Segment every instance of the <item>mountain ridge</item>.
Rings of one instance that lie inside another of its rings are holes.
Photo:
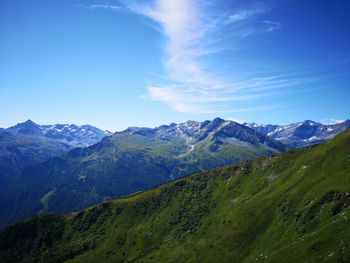
[[[4,188],[15,179],[17,179],[21,172],[24,168],[41,162],[49,158],[63,155],[69,151],[76,147],[82,147],[94,144],[110,134],[102,131],[92,126],[87,125],[83,126],[69,125],[39,125],[30,120],[4,129],[0,129],[0,188]]]
[[[15,125],[5,129],[3,131],[7,132],[13,135],[22,134],[42,136],[52,139],[55,139],[72,147],[86,147],[96,143],[102,139],[103,137],[112,135],[112,133],[108,131],[104,131],[97,128],[91,125],[86,125],[64,124],[42,125],[37,124],[31,120],[26,121]]]
[[[100,261],[107,262],[235,262],[239,263],[264,262],[284,262],[288,263],[303,262],[348,262],[350,258],[350,229],[348,219],[350,215],[350,129],[331,140],[315,146],[286,152],[272,157],[267,157],[228,166],[182,178],[141,193],[109,201],[82,211],[65,215],[41,215],[13,225],[0,232],[0,260],[6,262],[82,262],[86,263]]]
[[[273,125],[269,124],[265,125],[261,125],[254,123],[244,123],[242,124],[253,129],[261,133],[269,136],[291,147],[296,148],[313,145],[320,143],[333,138],[343,132],[350,127],[350,120],[345,120],[344,122],[333,124],[324,124],[309,120],[304,121],[285,125]]]
[[[125,195],[150,188],[168,181],[193,173],[241,161],[274,154],[289,149],[285,145],[240,124],[218,118],[204,123],[190,121],[186,123],[165,125],[153,129],[149,128],[131,128],[104,138],[98,143],[86,148],[77,148],[60,157],[56,157],[25,170],[19,179],[6,191],[0,194],[0,207],[2,211],[0,218],[0,225],[4,225],[22,218],[44,211],[58,211],[65,212],[76,211],[88,206],[98,203],[110,198]]]

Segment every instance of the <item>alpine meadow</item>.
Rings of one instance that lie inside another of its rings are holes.
[[[0,262],[13,263],[253,263],[346,263],[350,262],[350,15],[350,2],[339,0],[289,0],[285,1],[271,0],[213,0],[3,0],[0,10]]]

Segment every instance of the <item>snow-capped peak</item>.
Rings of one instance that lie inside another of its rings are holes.
[[[103,137],[111,135],[111,133],[107,131],[103,131],[93,126],[87,125],[78,126],[73,124],[65,124],[43,125],[39,125],[30,120],[25,121],[27,122],[17,124],[4,130],[14,135],[19,134],[37,136],[42,136],[60,141],[73,147],[82,147],[89,146],[96,143],[100,141]]]
[[[275,125],[256,125],[245,123],[244,125],[280,141],[290,146],[295,147],[301,147],[318,143],[322,142],[329,139],[334,138],[338,134],[344,131],[350,127],[350,122],[345,121],[345,122],[332,125],[326,125],[310,120],[305,120],[305,121],[281,126]]]

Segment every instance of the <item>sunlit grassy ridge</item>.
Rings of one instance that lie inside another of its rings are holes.
[[[66,215],[42,215],[9,227],[0,234],[0,262],[214,262],[350,262],[350,130],[332,140],[311,148],[303,149],[196,174],[135,195],[113,200],[77,213]]]

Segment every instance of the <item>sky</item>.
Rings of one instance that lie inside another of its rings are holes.
[[[94,125],[100,128],[115,131],[131,126],[144,126],[149,127],[190,120],[200,121],[217,117],[243,122],[286,124],[309,119],[326,123],[332,123],[350,118],[350,15],[350,0],[266,0],[262,1],[252,0],[85,0],[2,0],[0,8],[0,127],[7,127],[29,119],[40,124],[69,123]]]

